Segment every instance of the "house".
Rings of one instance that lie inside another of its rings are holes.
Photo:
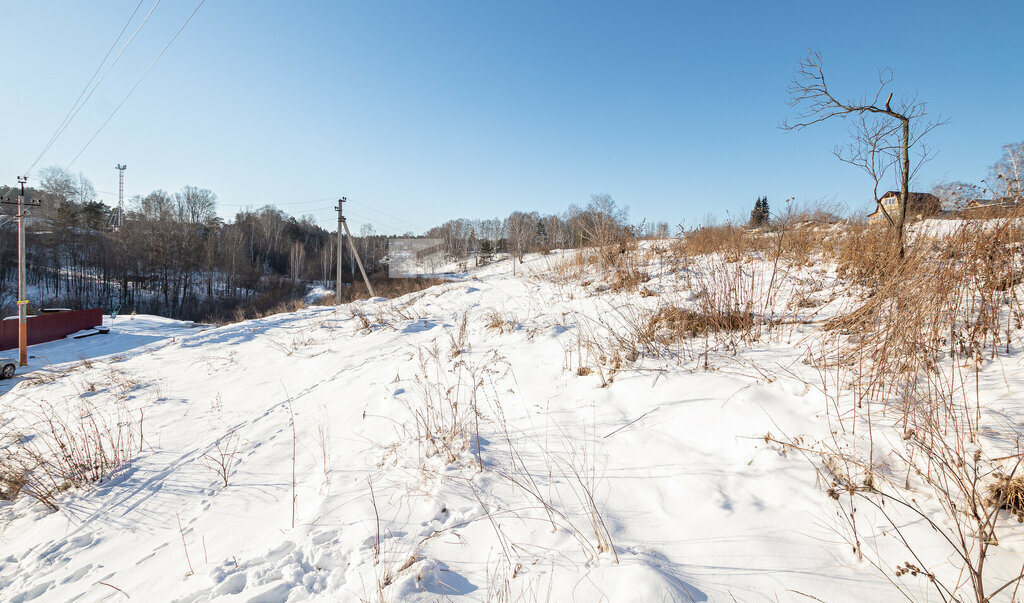
[[[938,214],[941,209],[941,201],[937,196],[927,193],[910,192],[906,216],[908,221]],[[879,201],[889,215],[895,221],[900,212],[900,191],[888,191]],[[879,207],[868,216],[869,223],[883,223],[888,222]]]
[[[1017,203],[1013,198],[1004,197],[995,199],[974,199],[965,204],[959,213],[961,217],[969,219],[1005,217],[1017,211]]]

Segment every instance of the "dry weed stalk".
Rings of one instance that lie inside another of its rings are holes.
[[[435,342],[432,347],[419,349],[420,372],[415,379],[420,394],[420,404],[412,409],[418,442],[425,446],[424,456],[430,457],[440,453],[448,464],[455,463],[463,452],[469,448],[472,438],[476,439],[476,459],[478,466],[482,468],[483,464],[480,454],[480,417],[479,398],[486,387],[493,387],[494,381],[500,377],[505,366],[503,359],[495,352],[489,353],[476,362],[459,355],[453,360],[442,360],[440,351]]]
[[[231,430],[224,436],[218,439],[213,450],[202,457],[205,465],[216,473],[223,483],[223,487],[227,487],[229,483],[229,477],[232,469],[236,461],[239,443],[239,437],[235,431]]]
[[[317,421],[315,437],[320,453],[322,469],[326,486],[330,486],[330,466],[331,442],[329,414],[326,406],[321,408],[321,414]]]
[[[1009,519],[1021,517],[1019,472],[1022,455],[1017,443],[1009,456],[994,456],[1000,441],[991,441],[985,433],[999,434],[1003,442],[1019,442],[1023,434],[1018,425],[998,425],[984,412],[980,385],[982,364],[1010,350],[1011,339],[1018,337],[1022,313],[1016,290],[1023,270],[1018,249],[1023,238],[1017,216],[1002,220],[983,222],[963,221],[937,236],[919,234],[907,249],[906,259],[862,267],[860,274],[873,278],[873,293],[859,309],[828,323],[821,350],[813,360],[822,375],[829,419],[833,427],[834,442],[823,444],[824,473],[831,483],[829,493],[843,506],[853,548],[861,555],[861,539],[855,520],[855,500],[867,501],[884,519],[912,558],[894,570],[878,557],[871,562],[908,599],[915,598],[899,578],[920,575],[942,600],[971,600],[981,603],[1018,590],[1024,571],[995,575],[992,562],[999,533],[1012,528]],[[950,552],[959,576],[928,563],[927,545],[906,530],[905,514],[927,523]],[[875,433],[886,425],[896,428],[898,437],[888,450],[880,447],[889,432]],[[851,445],[859,429],[867,446]]]
[[[188,567],[188,571],[185,575],[185,577],[191,576],[195,573],[191,564],[190,557],[188,553],[186,540],[180,518],[180,516],[176,511],[176,516],[180,534],[183,543],[183,547]]]
[[[115,400],[112,410],[101,410],[88,398],[80,398],[69,408],[41,402],[37,411],[26,414],[24,425],[12,424],[4,438],[10,443],[0,464],[0,484],[11,499],[22,492],[53,510],[57,509],[57,497],[63,492],[72,488],[87,487],[104,482],[126,466],[141,445],[142,414],[137,422],[122,401]]]

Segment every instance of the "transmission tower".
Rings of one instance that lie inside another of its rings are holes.
[[[116,227],[119,228],[123,226],[124,208],[124,171],[127,166],[119,164],[115,168],[119,170],[119,195],[118,212],[116,224]]]

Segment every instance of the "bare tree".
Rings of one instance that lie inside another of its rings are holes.
[[[828,86],[823,70],[823,61],[820,52],[812,51],[802,61],[788,88],[790,106],[797,108],[795,120],[787,120],[780,126],[786,130],[799,130],[835,117],[843,118],[858,117],[851,131],[852,143],[832,151],[842,160],[866,171],[875,181],[875,203],[895,230],[900,259],[904,254],[904,230],[908,205],[910,180],[929,156],[928,150],[921,142],[922,137],[946,121],[940,119],[921,122],[926,115],[925,104],[914,97],[903,97],[893,106],[893,92],[886,92],[893,79],[893,71],[888,68],[879,71],[878,85],[872,97],[864,96],[857,100],[840,100]],[[890,216],[883,206],[878,194],[879,185],[891,171],[900,183],[900,210],[896,216]],[[911,148],[917,149],[916,160],[911,166]]]
[[[991,167],[987,185],[993,196],[1011,203],[1018,203],[1024,200],[1024,141],[1006,145],[1003,148],[1003,156]]]
[[[81,207],[96,200],[96,192],[92,183],[84,174],[80,172],[77,177],[74,189],[74,194],[73,201]]]
[[[480,241],[488,241],[491,245],[491,249],[496,249],[502,236],[502,220],[496,218],[492,219],[483,219],[476,227]]]
[[[75,199],[77,185],[75,176],[74,176],[66,170],[57,166],[50,166],[39,171],[40,188],[46,193],[51,196],[51,201],[66,202]]]
[[[587,236],[596,246],[605,246],[617,242],[622,234],[628,219],[628,208],[618,206],[615,200],[609,194],[596,194],[591,196],[591,200],[587,207],[585,214],[584,227]]]
[[[334,272],[337,245],[333,241],[329,241],[321,248],[319,258],[320,264],[321,280],[324,284],[329,283]]]
[[[524,255],[535,239],[537,233],[536,229],[537,215],[516,211],[509,215],[504,221],[504,230],[513,254],[513,271],[515,271],[515,258],[522,264]]]
[[[935,185],[932,190],[932,194],[939,198],[945,208],[952,210],[960,210],[967,206],[971,201],[982,199],[986,193],[985,189],[975,184],[957,181],[951,182],[941,182]]]
[[[216,217],[216,194],[207,189],[186,185],[181,191],[175,195],[178,204],[181,221],[192,224],[204,224]]]

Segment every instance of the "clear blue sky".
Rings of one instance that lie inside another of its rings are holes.
[[[116,204],[117,163],[125,163],[128,195],[192,185],[214,189],[225,217],[245,205],[272,203],[295,215],[312,213],[329,230],[334,224],[333,197],[348,195],[353,225],[369,220],[379,232],[421,230],[450,218],[503,216],[515,208],[559,213],[571,203],[585,204],[592,193],[608,193],[631,208],[630,219],[695,223],[711,212],[721,218],[748,214],[756,197],[837,200],[858,208],[870,201],[870,182],[859,171],[835,160],[828,151],[846,135],[841,121],[797,133],[777,129],[789,111],[784,87],[808,47],[822,50],[832,86],[853,97],[872,87],[879,67],[895,68],[896,90],[914,93],[951,121],[929,139],[941,154],[922,171],[916,188],[927,188],[939,179],[980,180],[1005,144],[1024,139],[1024,92],[1020,48],[1024,3],[1007,2],[560,2],[538,1],[283,2],[208,0],[128,101],[71,168],[91,178],[104,201]],[[137,0],[36,2],[0,0],[3,23],[0,180],[14,185],[63,118],[137,4]],[[163,0],[84,109],[36,168],[70,162],[197,5],[194,0]],[[128,33],[132,32],[156,0],[145,0]]]

